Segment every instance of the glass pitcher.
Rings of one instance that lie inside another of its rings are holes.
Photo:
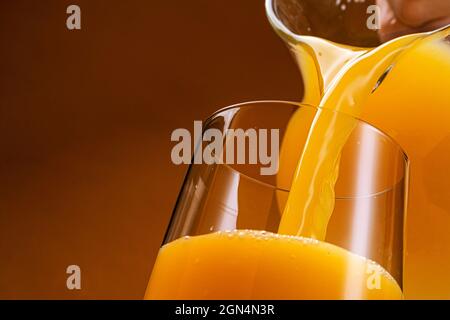
[[[401,36],[384,43],[380,41],[377,19],[383,19],[384,11],[374,1],[356,0],[266,0],[266,10],[269,21],[291,51],[300,69],[303,91],[301,102],[345,113],[369,123],[385,132],[396,140],[405,151],[410,161],[410,179],[408,213],[406,228],[406,242],[404,290],[406,298],[432,298],[443,299],[450,298],[450,186],[450,66],[450,29],[448,25],[434,31]],[[324,142],[323,133],[332,128],[330,120],[318,117],[315,129],[311,133],[312,140],[316,139],[318,144]],[[317,148],[312,148],[309,155],[304,156],[317,165]],[[298,164],[291,160],[290,166],[280,167],[280,177],[284,171],[292,172]],[[286,138],[298,130],[294,123],[286,130]],[[291,151],[285,148],[281,150],[281,157],[289,158]],[[352,131],[343,125],[333,130]]]

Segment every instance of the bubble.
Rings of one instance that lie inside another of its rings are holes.
[[[393,67],[393,65],[390,65],[384,72],[380,77],[374,87],[372,91],[373,94],[380,86],[386,78],[391,71],[392,71]]]
[[[224,232],[226,236],[230,239],[233,238],[233,231],[229,230],[227,230]]]

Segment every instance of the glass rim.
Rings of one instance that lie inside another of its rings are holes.
[[[233,110],[239,110],[243,108],[257,108],[257,105],[262,105],[277,104],[281,106],[289,106],[299,108],[307,108],[315,111],[320,110],[327,112],[334,113],[341,117],[351,118],[359,124],[369,128],[379,135],[386,139],[392,145],[397,149],[399,154],[401,154],[407,171],[410,165],[409,159],[405,151],[399,143],[389,135],[380,129],[364,120],[355,117],[339,111],[328,109],[318,106],[314,106],[309,104],[298,102],[279,100],[254,100],[230,105],[219,109],[210,115],[204,122],[202,130],[202,135],[209,125],[215,118],[228,111]],[[280,192],[289,193],[291,188],[284,188],[268,182],[262,181],[259,179],[251,176],[230,165],[224,163],[219,165],[225,167],[232,172],[260,185]],[[341,196],[335,195],[335,199],[341,201],[377,196],[391,189],[389,188],[372,193],[355,196]]]
[[[248,101],[234,104],[221,108],[214,112],[204,120],[203,130],[208,127],[209,123],[216,117],[225,112],[235,109],[237,110],[243,108],[251,108],[258,104],[277,104],[287,106],[294,106],[298,108],[307,108],[336,114],[340,117],[356,120],[355,121],[369,127],[374,130],[379,134],[384,137],[388,139],[391,144],[396,146],[398,150],[402,153],[406,163],[410,162],[407,154],[400,144],[393,138],[388,134],[382,130],[366,121],[362,119],[353,116],[346,113],[305,103],[301,102],[288,101],[282,100],[256,100],[252,101]]]

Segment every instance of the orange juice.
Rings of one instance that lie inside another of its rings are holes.
[[[448,272],[450,265],[450,177],[450,95],[449,87],[450,61],[450,27],[432,33],[411,35],[396,39],[372,50],[360,48],[351,49],[311,37],[301,37],[301,42],[292,45],[302,71],[306,92],[304,98],[305,102],[349,114],[366,121],[390,135],[401,145],[408,155],[411,167],[409,203],[408,209],[405,278],[405,296],[412,298],[450,298],[450,276]],[[324,239],[329,218],[332,214],[334,203],[333,183],[337,180],[340,151],[353,128],[351,120],[339,120],[319,111],[310,132],[308,142],[296,169],[288,202],[279,229],[281,233]],[[294,119],[283,142],[280,159],[286,159],[297,128]],[[280,180],[290,180],[290,170],[280,161]]]
[[[179,239],[162,247],[158,256],[147,290],[145,298],[150,299],[402,299],[402,292],[395,280],[378,264],[333,245],[318,241],[300,237],[284,236],[272,233],[244,230],[246,231],[230,231]]]
[[[393,137],[404,149],[408,155],[411,166],[409,200],[406,237],[405,293],[408,298],[450,298],[450,231],[450,89],[450,27],[445,30],[418,41],[400,57],[381,85],[367,100],[361,109],[361,118],[380,128]]]
[[[325,240],[327,223],[333,211],[334,199],[334,186],[337,180],[341,150],[355,127],[357,120],[351,117],[339,117],[338,113],[323,112],[319,109],[310,130],[308,139],[294,176],[287,204],[285,208],[279,230],[280,233],[301,235],[321,240]],[[409,48],[419,37],[418,35],[409,35],[377,48],[350,61],[330,80],[319,104],[322,108],[337,111],[359,117],[365,102],[373,92],[378,90],[378,82],[380,78],[392,65],[401,53]],[[290,126],[289,135],[295,135],[297,128]],[[285,152],[291,152],[285,146]]]
[[[237,231],[208,234],[174,241],[161,248],[147,289],[146,298],[153,299],[402,299],[402,293],[395,280],[378,264],[341,248],[325,243],[328,222],[333,213],[334,203],[334,185],[339,175],[340,153],[355,125],[355,119],[344,117],[337,117],[319,110],[313,123],[299,163],[290,160],[297,130],[304,130],[294,116],[284,137],[280,157],[280,184],[292,186],[279,228],[279,235],[254,231]],[[305,88],[304,102],[351,115],[369,122],[393,137],[406,151],[411,162],[410,191],[410,203],[408,208],[407,243],[405,278],[406,295],[411,298],[450,297],[450,244],[450,169],[450,94],[449,88],[450,60],[449,28],[429,34],[411,35],[396,39],[372,50],[340,46],[314,37],[303,37],[301,43],[292,45],[302,71]]]

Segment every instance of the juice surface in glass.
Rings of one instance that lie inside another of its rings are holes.
[[[148,287],[145,298],[150,299],[402,299],[402,291],[393,278],[378,264],[333,245],[315,240],[300,237],[284,236],[271,233],[243,230],[214,233],[200,236],[182,238],[162,247],[158,256]]]

